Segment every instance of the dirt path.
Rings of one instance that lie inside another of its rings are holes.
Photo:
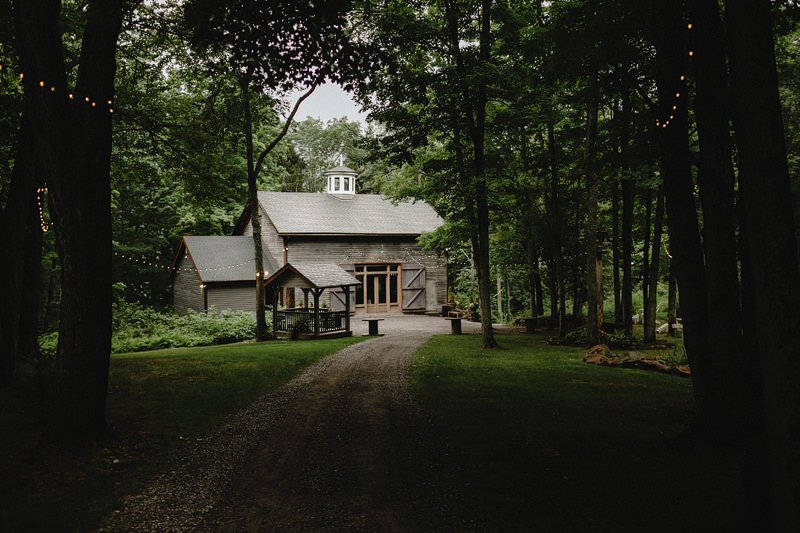
[[[225,427],[192,444],[171,471],[155,479],[141,495],[131,498],[109,524],[110,530],[169,531],[414,531],[422,529],[474,529],[474,525],[456,511],[459,495],[441,481],[435,458],[447,448],[436,440],[430,423],[417,408],[408,390],[408,370],[414,351],[434,333],[447,331],[447,323],[440,318],[394,317],[380,324],[386,335],[350,347],[318,363],[290,383],[237,414]]]

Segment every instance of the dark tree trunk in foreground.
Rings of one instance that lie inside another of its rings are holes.
[[[590,345],[598,344],[603,337],[603,304],[602,267],[599,256],[598,225],[599,186],[595,168],[595,158],[597,133],[599,96],[596,78],[589,81],[587,108],[587,133],[583,164],[587,190],[586,256],[587,260],[586,269],[586,278],[588,310],[586,327],[587,333],[587,340]]]
[[[740,310],[734,194],[735,181],[730,143],[728,75],[724,48],[725,38],[717,0],[692,0],[690,4],[692,21],[697,29],[690,32],[694,49],[694,72],[696,83],[695,112],[700,145],[698,183],[703,209],[703,240],[707,277],[708,299],[708,332],[710,352],[721,406],[717,411],[729,418],[717,420],[726,440],[734,441],[742,436],[742,417],[746,410],[744,398],[746,387]]]
[[[698,428],[709,422],[709,381],[711,371],[707,333],[707,304],[705,270],[694,200],[690,164],[686,86],[681,77],[685,76],[686,50],[682,37],[686,28],[681,17],[681,2],[677,0],[660,0],[652,3],[652,9],[657,57],[657,84],[662,123],[657,128],[664,180],[664,190],[673,262],[681,300],[684,328],[684,343],[691,367],[694,394],[699,413]],[[663,120],[671,114],[674,118],[663,128]]]
[[[797,335],[800,330],[800,292],[790,186],[776,71],[771,22],[771,8],[769,0],[737,1],[726,0],[725,4],[729,34],[737,37],[730,40],[731,89],[740,171],[740,190],[746,213],[747,244],[752,275],[755,328],[765,426],[766,487],[751,487],[751,493],[760,489],[770,506],[763,511],[768,521],[762,524],[765,531],[797,531],[800,500],[800,364]]]
[[[111,255],[110,170],[112,119],[109,102],[114,99],[115,54],[122,16],[122,0],[88,3],[77,80],[74,90],[68,89],[59,24],[60,1],[36,2],[18,0],[15,4],[16,30],[24,81],[39,169],[51,195],[53,220],[61,263],[61,303],[57,367],[58,381],[47,430],[48,437],[56,442],[90,439],[104,433],[111,330]]]
[[[648,287],[647,292],[647,299],[644,303],[645,312],[643,341],[646,343],[655,343],[656,337],[657,290],[660,271],[660,251],[662,235],[664,212],[664,197],[662,191],[658,190],[657,195],[652,245],[652,251],[650,255],[650,263],[647,271],[649,275],[645,281]]]
[[[41,247],[42,238],[38,220],[33,144],[30,126],[23,117],[12,177],[5,209],[0,216],[0,246],[6,258],[0,262],[0,294],[4,295],[0,301],[0,387],[9,385],[14,378],[20,358],[33,355],[37,344],[37,322],[39,298]]]

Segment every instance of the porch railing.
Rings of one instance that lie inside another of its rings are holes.
[[[278,310],[275,315],[274,331],[279,332],[290,332],[299,330],[298,333],[313,335],[316,331],[315,322],[316,316],[313,309],[305,308],[290,308],[288,309]],[[319,333],[329,333],[342,331],[346,331],[346,311],[332,311],[319,309]]]

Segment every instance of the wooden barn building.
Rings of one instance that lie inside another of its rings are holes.
[[[271,276],[287,264],[296,266],[299,270],[324,267],[328,271],[343,271],[353,277],[352,290],[341,287],[327,287],[319,298],[320,306],[342,312],[346,307],[357,314],[400,313],[416,313],[440,310],[447,300],[447,258],[420,248],[415,241],[421,234],[435,230],[444,222],[428,204],[421,201],[395,203],[383,196],[356,193],[356,172],[344,165],[326,171],[327,187],[324,193],[258,192],[258,201],[261,217],[265,272],[263,278],[269,284]],[[235,237],[184,237],[173,268],[173,291],[175,311],[218,309],[253,310],[256,275],[250,218],[250,206],[246,206],[235,229]],[[281,293],[281,304],[286,307],[307,305],[308,295],[289,287]],[[345,293],[350,297],[349,305],[345,305]]]

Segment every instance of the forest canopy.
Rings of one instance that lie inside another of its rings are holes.
[[[0,264],[2,385],[14,383],[21,360],[41,357],[37,337],[58,331],[59,408],[52,414],[50,433],[55,441],[103,433],[113,306],[128,305],[164,310],[170,306],[169,271],[182,235],[229,235],[255,191],[320,192],[324,170],[342,161],[359,172],[359,192],[428,202],[447,223],[421,241],[450,260],[449,303],[481,317],[483,348],[496,348],[491,323],[538,316],[560,340],[572,335],[589,346],[605,342],[611,332],[626,342],[655,343],[659,321],[682,330],[699,416],[692,428],[698,438],[718,441],[748,433],[756,464],[771,472],[759,511],[775,524],[791,523],[800,492],[797,473],[800,391],[794,335],[800,328],[797,239],[800,231],[800,6],[796,1],[635,0],[564,0],[304,1],[238,0],[35,2],[0,1],[0,243],[8,259]],[[369,123],[291,119],[287,90],[309,90],[326,81],[342,84],[369,115]]]

